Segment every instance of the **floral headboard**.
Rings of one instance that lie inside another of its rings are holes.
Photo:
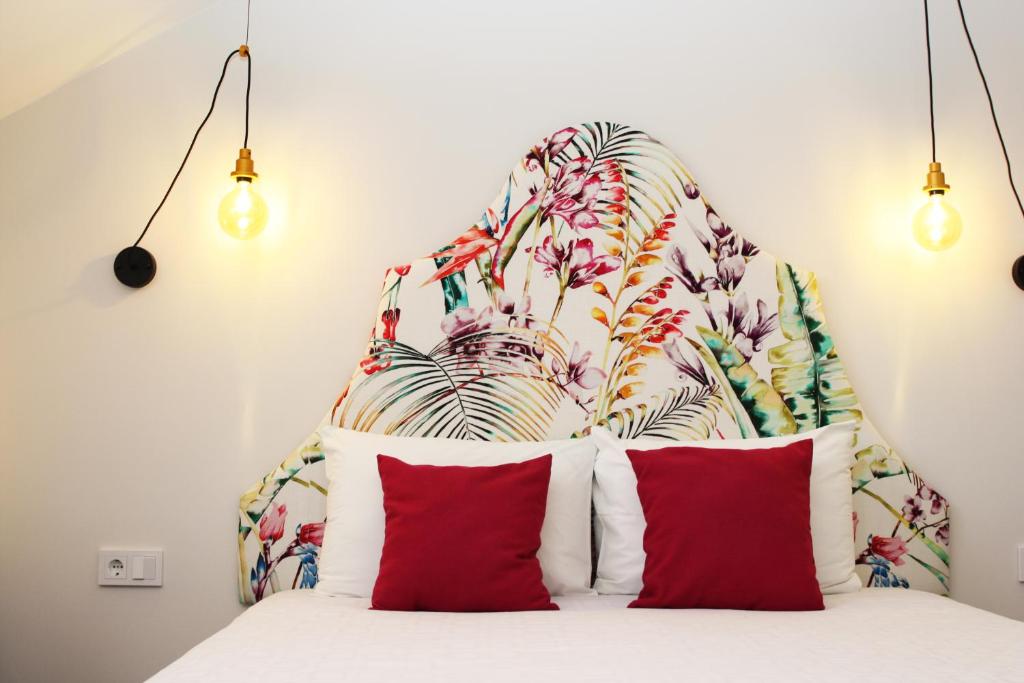
[[[866,585],[916,588],[945,594],[949,583],[949,522],[947,502],[886,444],[863,414],[825,322],[815,276],[776,259],[733,230],[675,155],[651,136],[622,124],[588,123],[560,129],[531,148],[514,166],[497,198],[476,223],[430,255],[388,269],[365,355],[323,422],[354,429],[394,434],[505,441],[565,438],[600,424],[625,437],[709,439],[790,434],[849,419],[860,423],[852,479],[858,570]],[[238,540],[241,601],[252,604],[275,591],[315,586],[325,510],[324,457],[315,434],[241,497]]]

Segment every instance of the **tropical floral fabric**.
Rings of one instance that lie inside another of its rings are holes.
[[[509,441],[554,439],[583,435],[598,424],[625,438],[648,437],[685,440],[785,435],[851,419],[859,423],[852,485],[859,573],[867,585],[947,592],[949,577],[949,519],[947,502],[887,446],[864,416],[826,325],[815,276],[776,259],[736,232],[716,211],[701,188],[672,152],[643,132],[620,124],[590,123],[564,128],[541,140],[515,165],[498,197],[477,222],[431,255],[387,270],[366,354],[324,421],[351,429],[401,435]],[[314,435],[241,499],[239,545],[241,599],[250,604],[277,590],[314,586],[324,518],[323,454]]]

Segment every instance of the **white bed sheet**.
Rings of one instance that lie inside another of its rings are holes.
[[[931,594],[897,589],[868,589],[852,594],[825,596],[826,611],[801,613],[742,612],[718,610],[627,610],[628,596],[568,596],[555,599],[562,611],[475,614],[382,612],[368,610],[368,599],[326,597],[309,590],[286,591],[264,600],[152,678],[157,683],[271,681],[397,683],[632,681],[862,681],[1024,681],[1024,624]]]

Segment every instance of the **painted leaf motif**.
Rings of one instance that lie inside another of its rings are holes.
[[[862,415],[857,399],[836,351],[824,319],[815,276],[811,273],[799,273],[787,264],[779,262],[777,266],[776,275],[779,297],[779,313],[780,329],[788,341],[769,350],[768,359],[775,367],[771,371],[772,386],[782,395],[800,430],[804,431],[833,423],[861,419]]]
[[[901,475],[907,473],[904,463],[891,449],[879,444],[875,444],[855,452],[855,462],[852,468],[851,473],[854,488],[859,489],[875,479]]]
[[[393,435],[508,441],[543,440],[561,400],[559,390],[549,379],[533,350],[539,347],[567,364],[564,352],[550,337],[528,330],[507,329],[483,331],[446,340],[425,353],[400,342],[392,342],[385,351],[391,364],[366,378],[351,390],[338,424],[359,431],[375,431]]]
[[[699,326],[696,329],[703,339],[715,362],[712,367],[719,367],[724,375],[757,432],[761,436],[776,436],[796,433],[799,429],[796,421],[779,393],[769,384],[759,377],[757,373],[738,349],[713,330]]]
[[[442,292],[444,297],[445,309],[446,314],[450,313],[459,307],[465,307],[469,305],[468,292],[465,271],[461,270],[441,279]],[[450,261],[450,257],[438,256],[433,259],[438,269],[442,268]]]
[[[713,388],[686,386],[679,389],[673,388],[642,403],[612,413],[597,423],[622,439],[649,438],[707,440],[714,431],[722,398]]]
[[[429,256],[433,258],[444,258],[448,259],[444,265],[438,268],[434,274],[423,283],[424,286],[462,271],[482,253],[488,250],[497,243],[495,239],[479,228],[474,226],[458,237],[448,246]]]
[[[504,289],[504,270],[512,258],[523,236],[536,219],[549,186],[545,184],[512,216],[500,238],[491,268],[491,274],[495,284]]]

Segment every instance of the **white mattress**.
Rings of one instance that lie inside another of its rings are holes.
[[[151,679],[159,683],[254,681],[357,681],[365,683],[575,681],[854,681],[1024,681],[1024,624],[927,593],[895,589],[869,589],[853,594],[826,596],[824,612],[784,613],[701,610],[627,610],[628,596],[579,596],[557,599],[562,611],[477,614],[379,612],[367,610],[369,600],[326,597],[309,590],[286,591],[261,602]]]

